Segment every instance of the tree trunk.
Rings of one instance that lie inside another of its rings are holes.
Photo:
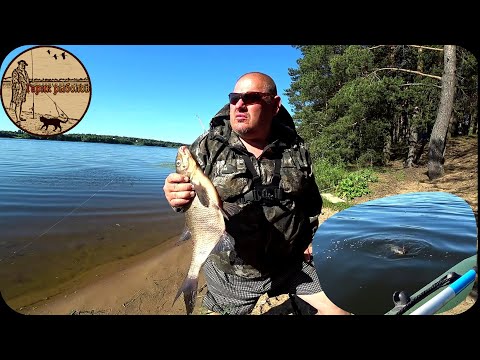
[[[427,173],[430,180],[433,180],[442,177],[444,174],[443,162],[444,164],[444,152],[446,145],[446,140],[448,128],[452,113],[455,91],[456,54],[456,45],[444,45],[444,69],[442,79],[442,85],[440,98],[440,102],[437,113],[437,117],[430,137],[428,158]]]
[[[475,113],[475,116],[470,116],[471,132],[469,130],[469,134],[473,134],[473,135],[477,134],[478,128],[478,111],[476,115]]]
[[[408,167],[409,168],[413,166],[415,158],[417,145],[418,143],[418,133],[415,125],[410,126],[410,134],[408,140],[408,153],[406,161],[404,163],[404,167]]]
[[[390,160],[391,155],[391,151],[392,135],[389,135],[386,140],[383,149],[383,162],[384,164],[388,164]]]
[[[418,164],[420,161],[421,157],[428,142],[428,137],[426,136],[421,135],[419,141],[418,140],[418,145],[415,151],[414,164]]]
[[[462,127],[462,123],[458,120],[456,116],[452,115],[452,120],[449,129],[450,137],[455,137],[461,135]]]

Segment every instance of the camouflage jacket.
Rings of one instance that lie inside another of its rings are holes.
[[[310,243],[318,226],[318,217],[321,211],[322,200],[313,175],[310,156],[301,137],[296,133],[292,118],[283,106],[273,121],[269,144],[258,159],[247,151],[237,135],[231,130],[229,118],[229,107],[227,103],[211,121],[209,131],[197,138],[189,148],[206,175],[211,179],[223,202],[236,203],[242,210],[225,222],[227,231],[235,240],[235,251],[210,256],[223,271],[234,273],[246,277],[256,277],[273,273],[287,263],[303,259],[303,253]],[[245,156],[249,157],[264,186],[272,183],[276,158],[280,165],[280,181],[278,185],[283,193],[282,199],[265,203],[253,201],[251,197],[254,175],[249,169]]]

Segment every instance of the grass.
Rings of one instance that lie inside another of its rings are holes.
[[[323,203],[323,207],[331,209],[335,211],[341,211],[348,208],[352,206],[353,204],[347,201],[348,202],[343,202],[333,203],[323,197],[322,196]]]

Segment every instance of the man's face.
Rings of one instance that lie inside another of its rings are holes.
[[[261,140],[265,140],[268,136],[270,129],[273,116],[276,114],[280,105],[280,98],[271,96],[257,97],[259,101],[249,102],[241,98],[234,104],[230,103],[230,121],[232,129],[244,139]],[[263,84],[253,78],[247,77],[239,80],[235,86],[233,93],[259,92],[264,92]]]

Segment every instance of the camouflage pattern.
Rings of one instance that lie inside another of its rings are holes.
[[[231,130],[229,118],[229,107],[227,103],[211,121],[209,131],[198,137],[189,148],[192,154],[202,169],[214,184],[222,201],[234,203],[241,207],[241,211],[226,221],[226,230],[235,240],[235,251],[209,255],[223,271],[251,278],[273,274],[288,263],[303,259],[303,252],[311,242],[318,225],[318,217],[321,211],[322,200],[313,176],[310,157],[303,141],[296,132],[291,117],[283,107],[274,119],[272,126],[272,140],[259,159],[249,154],[237,135]],[[276,204],[267,206],[256,203],[242,203],[242,196],[252,189],[252,176],[241,154],[248,154],[264,185],[270,184],[274,171],[275,158],[281,158],[281,178],[280,185],[286,196]]]

